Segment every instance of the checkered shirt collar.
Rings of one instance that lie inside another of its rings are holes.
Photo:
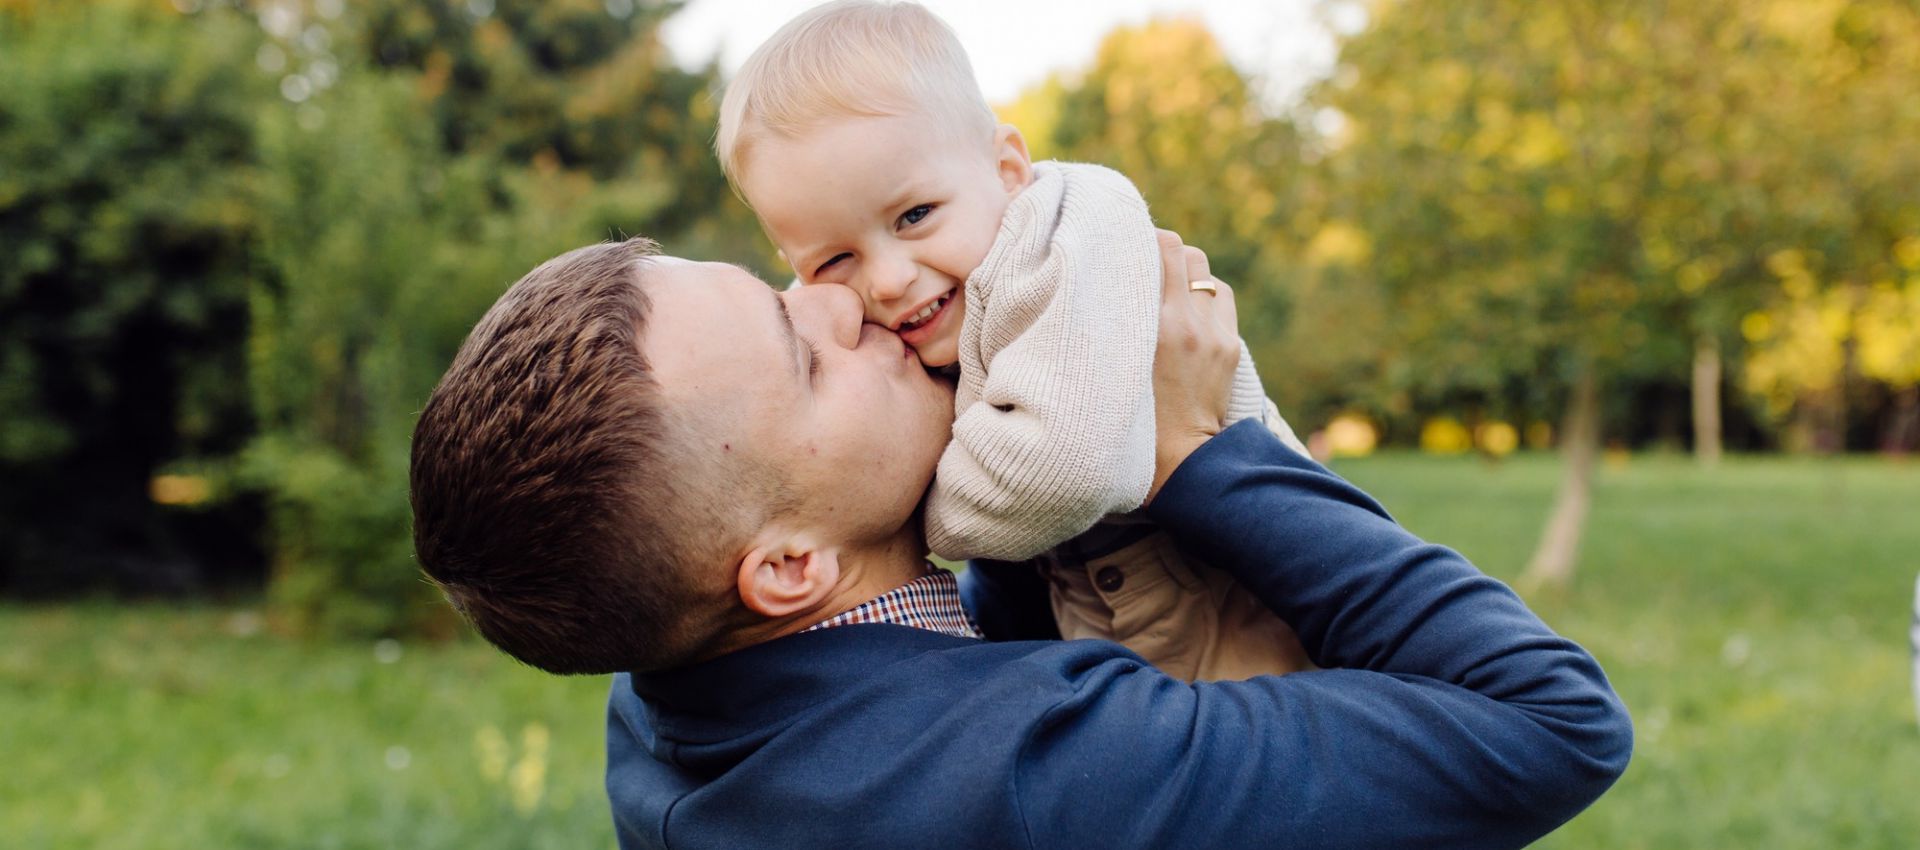
[[[950,572],[927,564],[924,575],[851,609],[803,630],[810,631],[854,624],[887,623],[929,630],[956,637],[981,638],[978,626],[964,609],[955,576]]]

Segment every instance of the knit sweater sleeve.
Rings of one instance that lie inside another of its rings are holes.
[[[1123,176],[1098,166],[1042,164],[1035,180],[1009,207],[992,251],[967,282],[953,438],[940,460],[925,514],[928,544],[941,557],[1016,560],[1031,557],[1089,528],[1103,516],[1139,507],[1153,479],[1152,367],[1158,320],[1159,260],[1153,227],[1141,196]]]

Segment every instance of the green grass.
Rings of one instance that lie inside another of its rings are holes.
[[[0,847],[31,848],[612,848],[607,802],[600,787],[607,678],[559,679],[519,666],[476,643],[386,648],[383,664],[373,643],[315,644],[250,633],[249,614],[212,610],[86,608],[0,610]]]
[[[1531,600],[1546,621],[1596,654],[1636,718],[1636,753],[1626,776],[1600,803],[1538,846],[1560,848],[1910,848],[1920,832],[1920,732],[1916,728],[1907,636],[1916,574],[1920,574],[1920,464],[1735,458],[1710,474],[1684,458],[1642,456],[1601,470],[1575,586],[1564,596]],[[1342,462],[1339,471],[1378,496],[1411,530],[1458,549],[1495,576],[1511,579],[1525,563],[1557,480],[1550,458],[1523,458],[1492,468],[1473,460],[1401,456]]]
[[[296,641],[257,630],[244,608],[0,607],[0,846],[12,848],[468,848],[611,847],[611,828],[601,788],[604,678],[558,679],[519,667],[475,643],[391,646]],[[1633,711],[1639,738],[1634,763],[1620,784],[1601,802],[1540,846],[1552,848],[1907,848],[1920,833],[1920,735],[1915,726],[1905,637],[1920,552],[1920,464],[1737,458],[1709,474],[1682,458],[1641,457],[1602,470],[1579,577],[1567,595],[1533,601],[1549,623],[1595,651]],[[1339,463],[1338,470],[1374,493],[1412,530],[1461,550],[1494,575],[1510,579],[1529,553],[1556,480],[1550,457],[1520,457],[1493,468],[1473,459],[1393,455]]]

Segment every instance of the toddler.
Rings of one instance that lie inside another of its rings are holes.
[[[722,99],[716,148],[724,170],[804,285],[842,283],[860,295],[868,321],[892,329],[932,368],[959,366],[953,438],[939,462],[924,511],[928,545],[943,558],[1035,562],[1052,584],[1052,606],[1063,637],[1116,639],[1168,673],[1192,680],[1237,679],[1310,667],[1290,629],[1225,573],[1191,560],[1150,524],[1130,515],[1146,498],[1154,470],[1152,371],[1160,288],[1159,246],[1144,200],[1126,177],[1100,166],[1031,161],[1018,129],[995,121],[952,30],[917,4],[845,0],[816,8],[788,23],[748,59]],[[1304,449],[1267,399],[1243,343],[1228,420],[1259,419],[1296,450]]]

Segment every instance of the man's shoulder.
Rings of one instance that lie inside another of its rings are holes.
[[[646,675],[615,677],[611,711],[649,728],[648,735],[705,739],[803,736],[811,744],[833,748],[842,734],[875,735],[896,727],[904,735],[937,717],[953,718],[955,739],[973,737],[969,730],[988,730],[1002,738],[1010,727],[1037,722],[1058,706],[1099,691],[1121,676],[1165,677],[1137,655],[1117,644],[1096,640],[991,642],[958,638],[892,624],[862,624],[795,635],[762,646],[753,655],[730,659],[726,669],[702,678],[663,681]],[[682,702],[679,694],[701,693],[697,702]]]
[[[910,699],[935,699],[926,695],[991,688],[998,682],[1057,696],[1074,691],[1091,672],[1108,664],[1120,670],[1151,669],[1143,659],[1116,643],[1094,640],[1044,640],[996,642],[954,637],[894,624],[875,623],[844,626],[789,636],[729,659],[728,678],[763,675],[804,678],[807,690],[824,699],[853,698],[872,705],[889,693]],[[630,684],[654,678],[646,674],[616,676],[616,691],[635,689],[642,700],[648,696],[645,685],[632,689]]]
[[[651,846],[675,835],[695,835],[722,846],[833,846],[854,831],[873,836],[872,846],[911,846],[929,835],[954,836],[951,846],[1002,846],[1028,829],[1017,778],[1033,760],[1029,747],[1064,707],[1085,703],[1097,678],[1147,666],[1117,644],[1095,641],[981,642],[885,624],[847,626],[783,638],[751,657],[753,673],[767,676],[751,696],[721,704],[669,706],[675,700],[646,675],[615,677],[610,711],[607,787],[625,846]],[[820,834],[779,832],[801,821]],[[818,804],[827,799],[862,801],[856,808]],[[726,673],[748,672],[735,658]],[[636,691],[635,681],[656,698],[656,703]],[[712,690],[689,697],[705,701]]]

